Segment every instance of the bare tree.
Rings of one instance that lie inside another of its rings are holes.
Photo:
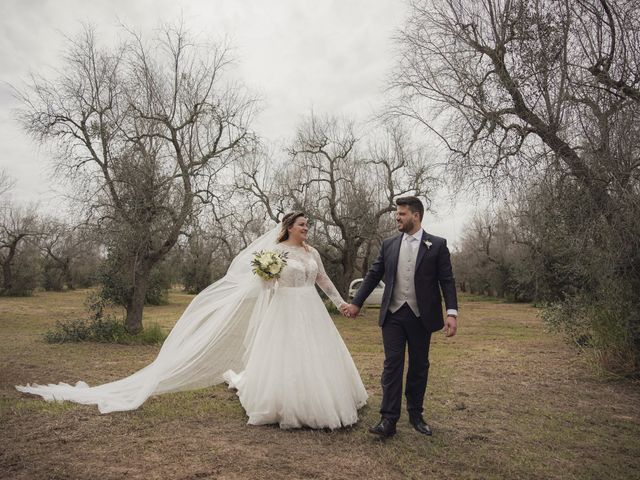
[[[0,199],[8,192],[12,189],[15,183],[14,179],[8,175],[8,173],[4,170],[0,170]]]
[[[82,225],[73,226],[61,221],[52,218],[41,220],[41,235],[38,241],[38,245],[43,255],[44,288],[48,290],[61,290],[65,287],[71,290],[76,288],[78,281],[85,286],[88,282],[87,274],[91,269],[95,275],[100,259],[98,252],[98,243],[94,234]]]
[[[254,200],[239,191],[231,193],[225,202],[213,209],[209,208],[203,210],[198,217],[194,217],[183,233],[183,238],[180,243],[179,256],[181,279],[186,290],[192,293],[197,293],[214,281],[222,277],[237,254],[268,229],[270,225],[265,220],[265,211],[252,204]]]
[[[197,204],[215,200],[218,176],[253,139],[248,127],[255,102],[236,85],[223,83],[223,74],[231,61],[225,46],[204,44],[193,41],[181,26],[165,29],[149,43],[133,33],[119,48],[100,49],[90,28],[68,47],[63,71],[53,80],[35,77],[28,89],[20,94],[25,107],[21,117],[25,128],[37,139],[54,143],[59,149],[58,171],[75,181],[80,198],[89,206],[89,214],[95,226],[101,230],[113,256],[119,258],[120,268],[126,271],[129,284],[124,302],[127,331],[136,332],[142,328],[142,313],[151,270],[174,246]]]
[[[453,262],[456,269],[456,278],[462,291],[508,298],[513,301],[552,300],[547,296],[541,296],[549,292],[540,292],[542,257],[533,253],[534,246],[523,240],[519,233],[520,223],[518,218],[504,207],[495,212],[488,210],[480,214],[476,214],[464,230],[460,243],[453,256]]]
[[[279,162],[277,155],[272,152],[267,151],[265,145],[256,145],[255,149],[248,153],[236,166],[234,189],[243,195],[245,200],[249,202],[248,208],[258,216],[262,213],[267,218],[277,223],[291,206],[291,200],[289,196],[289,190],[284,180],[286,176],[286,162]]]
[[[418,121],[439,137],[451,152],[450,163],[459,178],[498,180],[514,176],[525,178],[550,167],[564,170],[588,189],[601,206],[608,205],[608,177],[605,165],[621,160],[608,143],[610,123],[623,111],[637,112],[635,91],[638,85],[638,50],[640,43],[637,15],[633,15],[633,2],[608,1],[484,0],[479,1],[455,0],[435,1],[421,0],[411,2],[411,16],[399,39],[404,51],[393,84],[400,94],[400,102],[391,108],[391,114],[408,116]],[[625,175],[637,177],[640,164],[632,161],[626,166]],[[584,152],[585,142],[590,142],[594,148]]]
[[[512,238],[529,246],[532,257],[542,258],[546,282],[555,291],[546,293],[548,299],[560,301],[567,308],[552,314],[560,325],[576,317],[585,318],[589,335],[600,335],[598,341],[612,352],[625,352],[609,358],[625,358],[618,366],[627,373],[640,371],[640,318],[636,315],[640,285],[640,231],[636,220],[640,214],[640,22],[636,2],[621,0],[413,0],[409,21],[399,37],[403,53],[392,85],[400,95],[389,114],[412,118],[435,134],[449,150],[448,165],[459,182],[491,184],[494,193],[511,198],[524,191],[527,197],[518,210],[520,230]]]
[[[27,241],[41,234],[35,207],[20,208],[6,203],[0,213],[0,268],[2,268],[2,286],[0,294],[9,295],[29,293],[35,287],[36,281],[29,281],[30,286],[26,289],[16,286],[16,264],[17,256]]]
[[[0,267],[2,271],[2,278],[0,284],[0,295],[20,295],[29,294],[37,284],[34,272],[29,272],[27,267],[34,264],[35,258],[21,259],[20,255],[25,250],[25,246],[29,240],[34,239],[40,234],[35,206],[27,207],[19,207],[9,200],[7,193],[15,186],[15,180],[7,174],[5,170],[0,170]],[[16,278],[16,270],[22,265],[23,269],[22,274]],[[26,256],[33,257],[32,252],[25,252]]]
[[[627,280],[640,286],[640,262],[638,233],[634,223],[640,192],[640,129],[640,103],[636,94],[639,84],[640,23],[633,2],[610,0],[551,1],[547,0],[446,0],[442,2],[420,0],[411,3],[411,16],[399,39],[403,47],[403,54],[393,84],[400,96],[389,114],[413,118],[439,137],[450,152],[448,164],[461,182],[491,182],[501,196],[510,185],[517,192],[546,178],[552,182],[569,183],[588,194],[579,207],[594,226],[604,219],[604,228],[592,229],[593,241],[620,253],[615,269],[632,274]]]
[[[315,223],[315,234],[321,239],[320,252],[329,264],[339,265],[337,287],[345,296],[356,271],[366,268],[375,241],[379,241],[381,228],[389,224],[383,217],[393,211],[395,197],[410,194],[426,197],[427,208],[430,204],[428,197],[434,182],[428,175],[427,163],[422,150],[411,147],[408,135],[397,125],[384,130],[381,139],[366,144],[356,136],[353,123],[333,118],[319,118],[312,114],[298,129],[296,138],[290,149],[291,163],[286,174],[286,182],[294,207],[303,210],[311,221]]]
[[[636,102],[640,102],[640,19],[637,14],[637,5],[632,2],[609,0],[586,1],[582,0],[571,5],[567,2],[567,7],[572,8],[575,13],[575,24],[576,38],[586,59],[587,70],[610,95],[631,99]]]

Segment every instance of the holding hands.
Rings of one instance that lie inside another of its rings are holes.
[[[357,305],[344,303],[340,306],[340,310],[343,315],[349,318],[355,318],[358,314],[360,310],[360,307],[356,306]]]

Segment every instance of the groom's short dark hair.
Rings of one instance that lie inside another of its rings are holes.
[[[408,196],[404,197],[401,197],[395,200],[396,206],[407,206],[412,213],[418,213],[421,221],[423,219],[424,211],[424,207],[420,199],[414,196]]]

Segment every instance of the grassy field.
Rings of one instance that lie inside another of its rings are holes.
[[[30,298],[0,298],[0,479],[102,479],[291,478],[400,478],[613,479],[640,478],[640,384],[608,381],[595,376],[573,349],[545,331],[534,307],[462,298],[459,335],[447,340],[440,332],[434,336],[425,415],[435,434],[426,439],[411,429],[404,415],[395,438],[384,441],[374,438],[365,430],[377,421],[381,390],[379,384],[383,355],[375,309],[356,320],[335,319],[360,371],[371,398],[356,427],[338,431],[283,431],[275,427],[249,427],[237,397],[224,386],[151,398],[138,411],[100,415],[95,407],[47,402],[15,391],[14,384],[85,380],[91,385],[118,379],[150,363],[159,347],[92,344],[50,345],[42,342],[42,334],[59,320],[83,315],[85,291],[58,293],[40,293]],[[174,292],[170,305],[145,309],[145,322],[157,322],[168,330],[192,297]]]

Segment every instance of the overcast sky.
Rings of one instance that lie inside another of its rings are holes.
[[[408,7],[402,0],[140,0],[3,0],[0,40],[0,64],[2,68],[0,90],[0,164],[17,182],[12,194],[17,203],[38,202],[46,209],[53,210],[60,202],[60,188],[51,179],[50,154],[27,137],[16,123],[12,112],[18,105],[8,84],[20,86],[31,72],[46,73],[59,66],[66,36],[76,36],[83,22],[94,25],[100,39],[115,39],[122,34],[121,23],[144,33],[163,23],[174,22],[181,17],[193,33],[212,38],[229,38],[237,61],[236,73],[246,85],[263,99],[263,109],[254,124],[255,130],[269,141],[280,144],[293,136],[297,124],[310,110],[366,120],[383,104],[385,79],[394,64],[394,45],[392,37],[404,21]],[[447,237],[455,245],[470,214],[467,202],[460,202],[454,209],[444,194],[435,201],[439,216],[429,215],[424,224],[431,233]]]

